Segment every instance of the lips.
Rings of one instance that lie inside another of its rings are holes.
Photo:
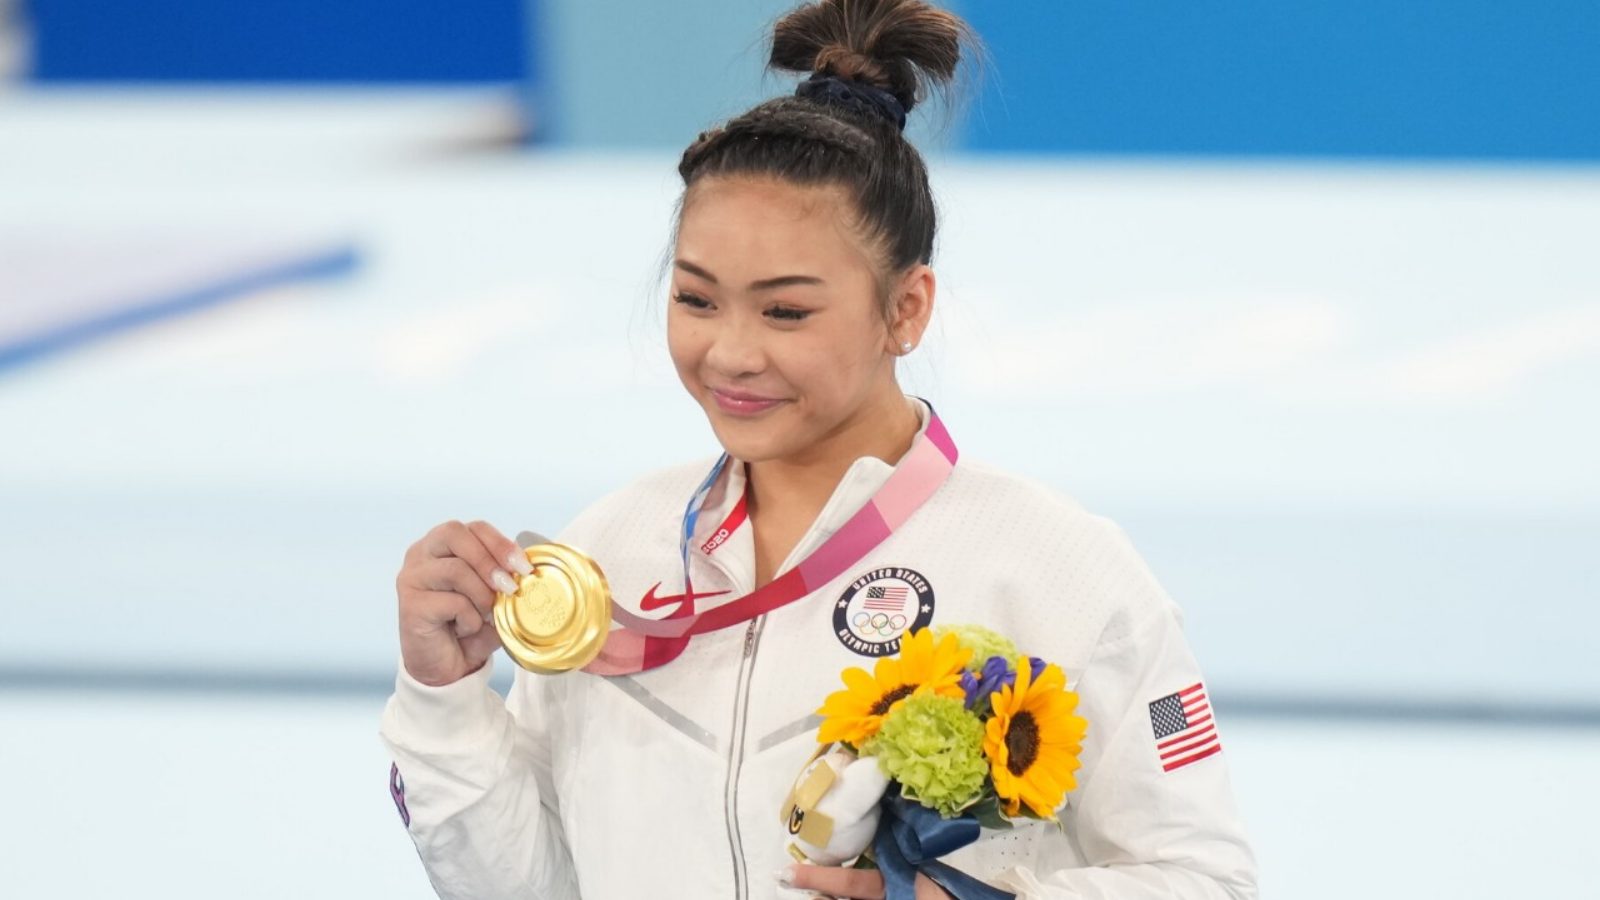
[[[712,388],[711,392],[718,406],[723,412],[733,415],[750,416],[759,414],[786,402],[782,399],[767,397],[746,392],[716,389]]]

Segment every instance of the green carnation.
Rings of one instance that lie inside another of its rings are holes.
[[[1013,662],[1021,653],[1011,640],[993,630],[977,625],[934,626],[934,638],[936,643],[949,633],[956,636],[962,647],[973,650],[973,654],[966,666],[968,671],[979,672],[990,657],[999,656]]]
[[[980,798],[990,768],[982,750],[984,728],[977,717],[966,710],[963,699],[926,694],[907,698],[885,717],[877,734],[864,744],[864,753],[877,756],[881,770],[901,785],[903,795],[950,818]]]

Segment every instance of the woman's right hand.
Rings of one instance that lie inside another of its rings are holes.
[[[397,580],[399,631],[403,666],[416,681],[435,686],[450,684],[480,669],[501,643],[491,617],[496,592],[513,593],[517,587],[511,571],[526,575],[532,570],[521,547],[484,521],[465,523],[453,520],[438,525],[407,549]]]

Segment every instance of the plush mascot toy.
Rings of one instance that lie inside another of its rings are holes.
[[[858,857],[871,845],[879,822],[880,802],[891,780],[880,769],[876,757],[859,758],[844,745],[832,744],[823,747],[802,770],[782,808],[781,818],[792,838],[788,851],[800,861],[837,867]]]

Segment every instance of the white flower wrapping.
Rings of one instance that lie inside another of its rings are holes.
[[[800,773],[781,813],[792,840],[792,847],[812,863],[831,866],[843,865],[861,855],[871,844],[879,822],[881,800],[890,782],[874,757],[858,757],[845,746],[836,744],[824,748]]]

